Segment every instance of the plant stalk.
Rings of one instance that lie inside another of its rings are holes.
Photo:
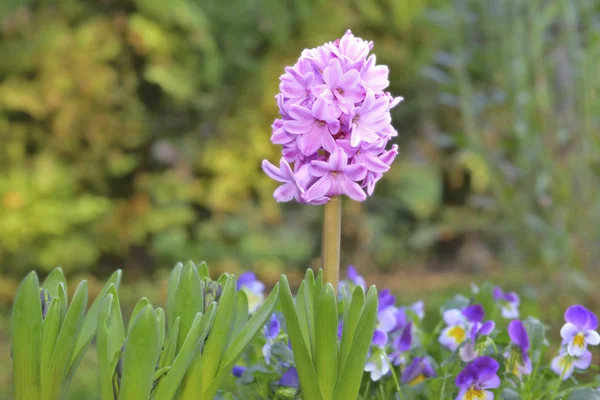
[[[332,284],[335,291],[337,292],[339,279],[340,253],[341,227],[341,219],[342,201],[341,196],[334,196],[329,202],[324,205],[323,232],[322,243],[322,266],[324,274],[324,281]]]

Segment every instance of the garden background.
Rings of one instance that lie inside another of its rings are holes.
[[[262,159],[277,160],[279,149],[268,141],[277,110],[274,99],[284,67],[293,64],[301,50],[341,37],[348,27],[358,36],[374,41],[377,61],[390,67],[390,91],[406,100],[391,111],[401,154],[366,203],[346,202],[344,212],[342,264],[354,264],[369,282],[392,288],[401,300],[424,299],[431,311],[444,293],[467,289],[471,282],[491,281],[519,291],[530,309],[547,322],[559,321],[564,308],[573,298],[599,312],[596,286],[600,256],[600,4],[593,0],[132,0],[4,0],[0,8],[0,399],[10,388],[9,313],[17,282],[32,268],[44,273],[59,265],[71,279],[88,278],[92,294],[110,272],[121,267],[126,275],[121,303],[128,308],[142,295],[162,304],[166,271],[179,260],[207,260],[213,272],[253,270],[270,285],[285,271],[293,282],[308,267],[319,267],[321,207],[276,203],[271,196],[276,185],[260,169]],[[73,385],[74,398],[93,398],[96,383],[91,372],[95,359],[90,354]]]

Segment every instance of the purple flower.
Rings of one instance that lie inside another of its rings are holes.
[[[361,188],[355,181],[363,179],[366,174],[366,167],[362,164],[348,165],[348,158],[341,148],[337,148],[331,155],[328,161],[311,161],[311,171],[314,176],[321,178],[306,191],[304,198],[308,201],[324,197],[325,196],[330,197],[344,194],[358,201],[362,201],[366,199],[366,195]]]
[[[354,266],[350,265],[347,270],[347,278],[352,284],[356,286],[361,286],[365,291],[366,289],[366,281],[363,276],[360,275]],[[346,282],[342,281],[341,283],[340,281],[340,287],[344,287],[346,283]]]
[[[443,317],[445,322],[448,326],[443,330],[439,338],[439,343],[454,352],[458,347],[467,337],[467,332],[472,328],[473,324],[482,321],[484,313],[483,307],[480,305],[472,305],[461,310],[453,309],[445,311]]]
[[[407,384],[410,386],[414,386],[424,381],[429,378],[437,376],[436,375],[435,371],[428,357],[415,357],[402,373],[401,379],[402,383]]]
[[[490,335],[493,331],[495,327],[494,321],[490,320],[484,323],[478,322],[473,322],[471,328],[469,337],[470,341],[460,348],[459,353],[462,360],[466,362],[469,362],[476,358],[484,349],[478,346],[477,340],[479,337],[486,336]]]
[[[410,322],[405,326],[404,326],[400,334],[401,335],[396,336],[392,342],[392,348],[393,350],[390,356],[393,364],[397,366],[405,364],[406,360],[406,354],[410,349],[412,345],[412,323]]]
[[[467,365],[457,377],[455,382],[459,389],[459,393],[455,400],[494,400],[494,393],[485,389],[491,389],[499,387],[501,382],[497,374],[499,363],[491,357],[484,356],[477,358]]]
[[[372,381],[379,381],[383,376],[387,375],[390,371],[390,367],[388,361],[387,356],[384,350],[380,348],[376,348],[371,355],[365,364],[364,371],[370,373],[370,377]]]
[[[349,30],[341,39],[313,49],[304,50],[296,64],[285,68],[285,72],[280,78],[280,93],[275,96],[281,117],[272,124],[272,143],[282,146],[283,160],[279,169],[265,161],[262,166],[267,175],[283,184],[275,192],[276,201],[296,201],[315,205],[327,203],[332,196],[347,195],[358,202],[367,199],[362,187],[371,195],[377,182],[390,167],[397,153],[397,145],[386,151],[389,140],[398,134],[391,124],[390,109],[403,100],[384,91],[389,84],[388,78],[389,72],[386,66],[376,64],[376,56],[368,55],[374,44],[355,37]],[[345,153],[345,158],[340,157],[339,152]]]
[[[499,304],[501,309],[501,313],[504,318],[510,319],[519,318],[519,309],[520,299],[518,295],[514,292],[510,292],[504,293],[500,287],[496,286],[493,292],[493,297],[495,301]]]
[[[299,386],[299,381],[298,374],[296,368],[292,367],[291,367],[284,373],[280,379],[279,384],[280,386],[289,387],[293,387],[298,388]]]
[[[237,290],[244,290],[248,298],[249,312],[252,313],[257,310],[264,300],[265,296],[264,294],[265,286],[262,282],[257,279],[256,275],[252,272],[243,272],[239,277],[237,284]]]
[[[598,320],[595,314],[580,305],[573,305],[567,309],[564,315],[566,323],[561,330],[561,335],[563,342],[567,347],[568,354],[577,357],[583,356],[589,345],[597,346],[600,342],[600,336],[596,331],[598,324]]]
[[[237,365],[233,367],[232,371],[233,375],[239,378],[240,377],[241,377],[246,370],[247,368],[243,366],[237,366]]]
[[[528,354],[529,348],[530,346],[528,334],[523,324],[520,320],[512,320],[508,326],[508,333],[512,343],[505,351],[504,356],[507,360],[506,364],[507,370],[520,377],[523,375],[529,375],[532,370],[532,364]]]
[[[276,316],[273,314],[271,317],[270,322],[264,327],[264,331],[266,342],[262,350],[263,355],[268,366],[270,364],[271,354],[271,349],[274,342],[277,338],[279,334],[280,328],[280,324]]]
[[[575,368],[579,370],[585,370],[591,365],[592,355],[589,350],[585,350],[580,356],[576,356],[570,355],[565,347],[562,347],[559,352],[559,355],[552,360],[551,366],[552,370],[564,380],[568,379],[572,374]]]

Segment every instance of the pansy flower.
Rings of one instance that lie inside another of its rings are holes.
[[[457,377],[455,382],[459,389],[459,393],[455,400],[494,400],[494,394],[486,389],[491,389],[499,387],[501,382],[497,374],[499,367],[499,363],[491,357],[484,356],[477,358],[467,365]]]
[[[598,320],[595,314],[580,305],[573,305],[566,310],[564,317],[566,322],[561,331],[561,335],[563,342],[567,347],[568,354],[573,356],[580,357],[585,353],[588,345],[598,345],[600,342],[600,336],[596,331],[598,324]]]
[[[592,355],[589,350],[585,350],[580,356],[574,356],[569,354],[567,348],[563,347],[559,350],[559,355],[552,360],[551,366],[552,370],[564,380],[570,378],[575,368],[579,370],[585,370],[591,365]]]
[[[403,384],[407,384],[410,386],[414,386],[424,381],[429,378],[435,377],[436,375],[435,371],[428,357],[415,357],[402,373],[401,380]]]
[[[400,334],[393,339],[392,344],[392,348],[393,350],[390,356],[392,363],[397,366],[400,365],[404,365],[406,362],[406,354],[410,349],[412,345],[412,322],[408,322],[403,328]]]
[[[365,278],[359,274],[357,270],[353,265],[349,265],[346,272],[347,280],[339,282],[340,293],[343,289],[348,288],[356,286],[361,286],[366,292],[367,287]],[[351,281],[352,285],[349,284]]]
[[[439,338],[439,343],[452,351],[456,350],[460,344],[464,342],[468,334],[474,323],[481,322],[483,318],[484,312],[482,305],[472,305],[461,310],[455,309],[451,309],[444,312],[443,318],[447,326],[442,332]]]
[[[485,336],[489,336],[493,331],[495,327],[494,321],[490,320],[484,323],[478,322],[474,322],[471,327],[469,337],[470,341],[463,346],[459,351],[461,359],[466,362],[470,362],[482,353],[483,349],[477,344],[479,338]]]
[[[280,324],[276,316],[273,314],[269,323],[269,324],[264,327],[264,331],[266,342],[262,350],[263,355],[265,359],[266,364],[269,365],[271,357],[271,351],[273,344],[277,338],[279,334],[280,328]]]
[[[508,326],[508,333],[511,340],[511,344],[506,349],[503,356],[507,359],[506,364],[507,371],[511,372],[519,377],[530,374],[532,370],[532,364],[528,354],[529,348],[530,346],[528,334],[523,324],[520,320],[512,320]]]
[[[386,333],[380,330],[376,330],[373,336],[372,342],[373,346],[371,353],[365,365],[364,370],[365,372],[369,372],[372,381],[379,381],[381,378],[389,373],[390,369],[387,356],[385,349],[388,339],[388,337]]]
[[[290,367],[281,377],[279,383],[280,386],[289,387],[293,387],[298,388],[299,386],[299,380],[297,371],[295,367]]]
[[[248,299],[249,311],[251,313],[255,311],[261,305],[265,298],[264,292],[265,286],[261,281],[257,279],[256,275],[252,272],[243,272],[239,277],[237,283],[237,290],[243,290],[246,294]]]
[[[518,295],[514,292],[503,292],[500,287],[496,286],[494,289],[493,294],[494,299],[500,307],[502,316],[507,319],[513,319],[519,317],[519,309],[520,299]]]

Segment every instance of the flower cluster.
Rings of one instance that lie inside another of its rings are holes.
[[[298,202],[317,205],[327,203],[332,196],[346,195],[357,201],[366,200],[364,189],[371,195],[376,183],[389,168],[397,154],[397,146],[386,149],[388,141],[397,134],[391,123],[390,109],[397,105],[402,99],[384,91],[388,85],[388,67],[376,64],[376,56],[368,55],[374,44],[356,37],[348,30],[342,38],[313,49],[305,49],[295,66],[286,68],[280,79],[280,92],[276,97],[281,117],[273,123],[272,143],[283,146],[279,168],[264,160],[262,166],[265,173],[282,184],[273,194],[277,201],[286,202],[294,199]]]

